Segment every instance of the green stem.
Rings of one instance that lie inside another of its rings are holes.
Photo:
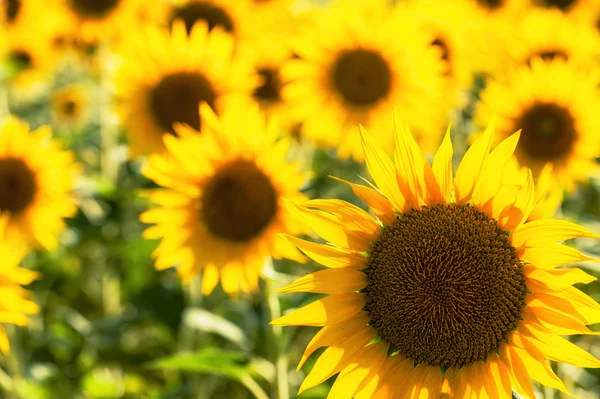
[[[243,385],[249,390],[256,399],[269,399],[268,395],[264,391],[256,381],[249,375],[243,375],[240,380]]]
[[[283,340],[283,332],[281,326],[277,326],[268,324],[269,341],[271,345],[271,360],[275,366],[276,370],[276,379],[274,389],[273,396],[279,399],[290,399],[288,378],[289,360],[285,350],[281,347]],[[278,318],[281,316],[281,312],[279,300],[274,290],[272,277],[274,274],[272,259],[268,258],[265,263],[265,273],[266,277],[263,291],[264,299],[264,303],[269,320],[269,322]]]

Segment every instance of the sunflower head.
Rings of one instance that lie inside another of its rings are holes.
[[[554,269],[560,264],[592,259],[573,249],[556,243],[574,237],[600,237],[597,233],[566,221],[550,220],[527,221],[534,207],[535,195],[532,174],[508,173],[506,168],[518,144],[520,133],[515,133],[491,150],[495,128],[493,123],[467,151],[455,174],[452,169],[453,150],[448,132],[431,166],[406,126],[397,122],[394,163],[364,129],[361,135],[367,167],[378,188],[348,183],[356,195],[370,206],[376,219],[359,207],[337,200],[312,200],[289,207],[328,243],[318,244],[288,236],[308,256],[327,267],[282,288],[280,292],[309,292],[329,295],[272,322],[277,325],[302,325],[323,327],[308,346],[300,365],[319,347],[327,347],[301,386],[301,392],[339,373],[328,396],[344,398],[437,398],[446,396],[458,399],[477,397],[510,398],[513,390],[530,399],[535,399],[530,378],[564,392],[568,391],[547,363],[550,359],[584,367],[600,367],[599,360],[558,335],[592,333],[585,325],[600,322],[600,306],[571,284],[596,280],[579,269]]]
[[[571,63],[565,63],[559,60],[545,62],[539,58],[533,60],[531,67],[524,66],[504,79],[490,82],[481,95],[482,100],[477,109],[475,119],[481,124],[492,115],[497,115],[500,137],[507,137],[513,130],[522,129],[522,134],[515,154],[521,165],[531,169],[537,178],[546,163],[553,163],[553,175],[560,185],[569,190],[573,190],[578,182],[586,180],[598,167],[594,159],[599,155],[600,143],[598,135],[594,133],[600,111],[600,98],[597,92],[597,77],[593,74],[587,73]]]
[[[298,191],[306,176],[297,172],[298,165],[286,161],[287,140],[277,140],[278,126],[267,122],[257,107],[235,102],[218,118],[207,104],[201,106],[202,127],[200,133],[184,125],[176,125],[178,137],[170,135],[164,137],[167,151],[164,155],[150,155],[144,174],[165,188],[149,193],[149,198],[158,206],[142,215],[142,221],[154,225],[144,233],[147,238],[162,238],[161,243],[155,253],[157,269],[163,269],[178,265],[178,272],[186,282],[201,272],[204,293],[209,294],[220,280],[225,291],[234,297],[240,291],[246,292],[255,291],[265,259],[286,257],[303,260],[292,245],[277,237],[278,233],[301,231],[283,204],[284,197],[290,200],[303,200],[303,195]]]
[[[51,103],[56,125],[64,125],[71,126],[76,125],[82,122],[89,111],[88,109],[89,101],[88,93],[84,87],[77,85],[63,87],[55,91],[52,95]]]
[[[9,216],[5,213],[0,213],[0,257],[2,260],[2,266],[0,269],[0,278],[2,282],[0,286],[0,312],[2,315],[0,319],[0,352],[6,355],[10,349],[9,341],[5,330],[3,324],[13,324],[19,326],[26,326],[29,322],[29,316],[39,312],[39,308],[35,303],[31,301],[32,294],[21,286],[27,285],[38,278],[38,273],[19,267],[20,262],[23,254],[19,243],[15,242],[9,232],[8,226],[9,222]]]
[[[65,227],[63,219],[74,215],[76,209],[73,188],[74,181],[78,174],[78,168],[74,161],[73,154],[60,148],[59,144],[51,139],[51,132],[46,126],[30,133],[28,125],[12,118],[7,118],[0,127],[0,212],[10,215],[6,232],[22,244],[45,247],[52,250],[57,244],[57,236]]]
[[[189,35],[183,22],[177,21],[170,32],[151,25],[134,37],[129,45],[122,50],[124,62],[117,75],[117,87],[120,97],[120,112],[128,131],[132,156],[164,151],[163,134],[176,134],[174,124],[185,124],[196,130],[202,129],[202,120],[198,113],[199,103],[206,103],[217,113],[232,99],[241,97],[250,98],[252,92],[259,82],[259,78],[253,72],[249,63],[244,57],[234,56],[233,38],[218,28],[211,31],[205,23],[196,24]],[[139,68],[140,63],[144,63],[148,68]]]

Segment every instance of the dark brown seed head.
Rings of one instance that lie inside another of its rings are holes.
[[[73,10],[79,14],[84,17],[95,18],[102,18],[112,11],[117,7],[121,0],[70,0],[70,3]]]
[[[37,184],[35,176],[32,170],[21,159],[11,158],[4,158],[0,160],[0,211],[7,211],[13,214],[18,214],[25,210],[34,200],[37,189]]]
[[[253,96],[259,101],[268,104],[272,104],[281,100],[281,81],[279,71],[274,68],[264,68],[258,70],[258,74],[260,75],[264,82],[261,86],[256,89]]]
[[[188,33],[190,33],[194,25],[199,21],[205,21],[208,25],[210,31],[215,27],[219,26],[228,32],[234,33],[234,25],[232,20],[225,10],[215,4],[207,2],[192,2],[175,9],[171,18],[171,24],[178,19],[182,19],[185,23]]]
[[[212,234],[223,239],[236,242],[247,242],[259,234],[271,223],[277,212],[277,193],[271,181],[257,166],[253,161],[239,159],[228,164],[220,169],[206,184],[202,198],[202,218]]]
[[[414,209],[399,217],[393,225],[386,228],[371,254],[367,270],[368,284],[364,291],[367,298],[365,309],[370,313],[371,323],[383,340],[390,344],[391,348],[416,362],[441,367],[459,367],[483,360],[496,351],[516,327],[525,306],[526,285],[522,262],[509,242],[506,232],[499,228],[495,220],[473,207],[450,204]]]

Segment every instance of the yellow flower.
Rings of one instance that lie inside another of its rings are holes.
[[[570,62],[587,69],[595,68],[596,58],[599,54],[597,48],[597,44],[594,32],[589,26],[580,23],[575,19],[566,17],[556,9],[533,9],[525,14],[522,18],[518,20],[516,29],[507,30],[507,38],[503,46],[509,58],[504,62],[499,63],[498,69],[502,68],[515,63],[519,66],[524,65],[531,65],[531,61],[535,58],[541,58],[546,61],[551,61],[555,59],[559,59]]]
[[[546,163],[553,163],[553,176],[561,186],[570,191],[575,189],[576,183],[584,181],[598,168],[594,158],[600,155],[600,137],[596,133],[600,111],[600,98],[597,92],[598,83],[595,74],[582,72],[574,65],[557,60],[550,62],[534,59],[531,68],[523,67],[508,76],[505,81],[491,81],[481,95],[481,100],[476,111],[475,119],[481,125],[492,115],[497,115],[500,137],[505,137],[519,129],[523,130],[522,137],[516,151],[516,155],[521,165],[531,169],[536,178]]]
[[[69,85],[61,88],[55,91],[52,95],[51,101],[54,123],[59,126],[76,126],[83,122],[89,112],[89,95],[86,88],[79,85]]]
[[[164,133],[176,134],[173,125],[177,123],[187,124],[197,130],[201,128],[201,119],[198,113],[199,102],[207,102],[217,113],[233,98],[241,96],[249,98],[252,92],[259,82],[258,76],[253,73],[249,62],[233,55],[233,39],[220,29],[209,30],[205,23],[197,23],[189,36],[182,21],[178,21],[173,27],[171,33],[150,25],[139,34],[133,36],[126,47],[122,47],[123,63],[117,75],[117,90],[119,98],[119,111],[126,127],[129,138],[131,155],[135,156],[165,150],[162,138]]]
[[[307,346],[301,364],[318,348],[327,347],[301,385],[301,392],[339,373],[328,397],[337,398],[439,398],[444,391],[453,399],[466,399],[474,397],[511,398],[511,388],[530,399],[535,399],[530,379],[566,392],[563,382],[553,373],[547,359],[585,367],[600,367],[600,361],[559,335],[592,333],[585,325],[600,322],[600,305],[571,285],[596,280],[579,269],[554,269],[561,264],[591,259],[573,248],[556,243],[576,237],[600,237],[594,232],[562,220],[543,220],[525,223],[534,203],[534,188],[531,173],[523,180],[502,181],[504,166],[511,158],[520,136],[517,132],[490,152],[494,131],[493,123],[469,149],[453,177],[452,166],[453,151],[449,131],[430,165],[406,126],[397,122],[394,163],[363,129],[361,137],[368,169],[379,189],[349,183],[356,195],[369,205],[377,219],[355,206],[340,200],[314,200],[289,207],[329,244],[320,244],[289,237],[306,255],[329,268],[306,276],[283,288],[279,291],[330,294],[271,323],[323,327]]]
[[[143,0],[61,0],[63,4],[61,10],[67,16],[72,36],[77,39],[86,42],[110,41],[124,37],[128,37],[132,31],[140,30],[143,12],[143,8],[151,8],[154,2],[147,2]]]
[[[38,278],[38,273],[19,267],[22,256],[20,250],[16,249],[19,245],[14,243],[10,234],[7,230],[8,219],[7,215],[0,215],[0,260],[1,258],[0,268],[0,352],[7,354],[10,348],[9,341],[3,325],[7,323],[25,327],[29,323],[28,315],[34,314],[39,312],[38,306],[30,300],[32,294],[21,286],[31,283]]]
[[[385,117],[395,107],[416,126],[420,139],[427,148],[439,144],[440,135],[428,136],[425,132],[437,131],[447,118],[442,103],[444,66],[437,50],[429,45],[435,39],[420,32],[409,14],[398,12],[391,18],[381,2],[378,10],[373,4],[353,2],[339,2],[315,16],[314,23],[303,27],[302,32],[293,40],[293,50],[300,57],[287,63],[283,69],[284,79],[290,83],[284,88],[283,97],[290,102],[294,118],[303,122],[302,133],[322,148],[336,148],[341,158],[353,157],[360,161],[362,157],[357,125],[360,121],[379,133],[375,139],[388,149],[393,142],[390,125]]]
[[[73,192],[74,181],[79,171],[71,152],[62,150],[57,142],[52,140],[50,128],[44,126],[30,133],[28,125],[13,118],[7,118],[0,127],[0,212],[11,214],[6,229],[7,234],[21,244],[44,247],[48,249],[54,249],[58,243],[57,236],[65,227],[63,219],[74,215],[77,209]]]
[[[277,258],[285,257],[302,260],[301,256],[293,246],[277,237],[277,233],[301,231],[282,203],[283,199],[300,200],[304,198],[298,191],[305,179],[305,175],[297,172],[298,164],[286,162],[288,140],[276,141],[279,127],[267,122],[256,104],[249,106],[236,103],[227,108],[219,119],[205,103],[201,107],[202,128],[200,134],[187,126],[180,125],[176,127],[179,137],[168,135],[164,137],[168,153],[151,155],[143,174],[165,188],[150,193],[149,198],[159,206],[141,215],[141,221],[154,225],[144,232],[147,239],[163,238],[155,253],[157,269],[161,270],[177,265],[179,274],[185,282],[202,272],[202,293],[209,294],[220,280],[225,291],[234,297],[239,291],[248,292],[256,290],[259,276],[266,258],[271,256]]]

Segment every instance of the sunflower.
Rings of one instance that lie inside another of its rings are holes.
[[[475,119],[480,125],[492,115],[498,115],[498,127],[502,137],[506,137],[515,130],[522,129],[523,133],[515,154],[521,165],[531,168],[536,178],[546,163],[552,163],[554,179],[563,187],[569,191],[574,190],[576,183],[584,181],[598,168],[594,158],[600,154],[600,139],[595,132],[600,114],[600,98],[597,92],[598,83],[594,73],[584,73],[571,64],[556,60],[552,62],[545,62],[540,59],[534,59],[530,68],[524,67],[510,74],[506,81],[491,81],[481,95],[481,100],[476,111]]]
[[[152,4],[148,5],[146,1],[142,0],[58,0],[62,3],[62,7],[63,14],[67,15],[72,33],[72,37],[82,41],[95,43],[103,41],[110,41],[114,39],[118,39],[121,35],[128,35],[133,31],[141,27],[141,18],[143,14],[142,9],[154,7]]]
[[[285,161],[288,141],[276,141],[278,129],[275,124],[265,122],[265,118],[256,105],[241,105],[237,102],[228,107],[219,119],[206,104],[201,105],[202,130],[200,135],[188,126],[180,125],[176,127],[179,137],[164,135],[164,141],[169,153],[151,155],[143,174],[165,188],[150,193],[149,198],[159,206],[141,215],[141,221],[154,225],[144,232],[147,239],[163,239],[155,253],[157,269],[161,270],[177,265],[179,274],[185,282],[202,272],[202,292],[209,295],[220,279],[225,292],[233,296],[240,292],[256,291],[260,274],[266,257],[303,259],[296,249],[276,235],[283,232],[302,232],[283,205],[283,198],[300,201],[305,197],[298,191],[306,176],[297,172],[299,165]]]
[[[360,6],[358,2],[339,2],[315,16],[313,25],[304,27],[303,32],[294,39],[293,51],[300,57],[287,63],[283,68],[284,79],[290,83],[283,90],[284,99],[289,101],[293,117],[304,122],[302,133],[321,147],[337,148],[339,157],[361,159],[360,143],[356,126],[360,121],[379,132],[377,139],[387,149],[392,142],[391,126],[382,115],[389,114],[395,106],[403,116],[414,122],[419,133],[437,130],[447,116],[443,113],[442,100],[444,66],[437,50],[429,45],[434,40],[419,30],[409,14],[400,12],[391,17],[369,5]],[[440,137],[423,135],[421,139],[425,146],[431,147],[439,142]],[[439,112],[433,113],[423,105],[431,105]]]
[[[50,128],[44,127],[30,133],[28,125],[9,116],[0,127],[0,212],[10,214],[6,233],[20,243],[54,249],[58,243],[57,236],[65,227],[63,219],[74,215],[77,210],[73,193],[74,180],[79,172],[72,153],[61,149],[58,143],[52,140]]]
[[[53,114],[54,124],[61,126],[78,126],[84,121],[89,112],[89,97],[87,89],[80,85],[68,85],[60,88],[52,93],[51,103]]]
[[[511,388],[530,399],[535,399],[530,379],[566,392],[566,388],[547,363],[548,359],[586,367],[600,367],[600,361],[565,339],[561,335],[592,333],[585,325],[600,322],[600,306],[571,284],[596,280],[579,269],[555,270],[559,264],[591,259],[572,248],[555,243],[575,237],[600,237],[594,232],[566,221],[546,220],[525,223],[534,202],[534,188],[531,173],[525,179],[501,182],[504,167],[520,140],[517,132],[490,152],[494,131],[493,124],[467,151],[453,179],[452,163],[453,151],[448,131],[431,166],[406,126],[397,122],[395,164],[363,129],[361,135],[367,167],[379,189],[349,183],[356,195],[368,204],[378,220],[360,208],[340,200],[314,200],[287,206],[330,244],[319,244],[288,236],[306,255],[330,269],[309,274],[279,290],[283,292],[302,292],[330,294],[271,323],[284,326],[295,325],[323,327],[309,344],[300,365],[318,348],[327,347],[301,385],[301,392],[339,373],[328,397],[343,398],[440,398],[442,391],[455,399],[466,399],[474,397],[511,398]]]
[[[0,215],[0,258],[2,261],[0,268],[0,310],[0,352],[7,354],[10,349],[9,341],[5,330],[3,326],[5,323],[23,326],[27,325],[29,321],[28,316],[39,312],[39,308],[35,303],[30,300],[32,294],[21,286],[34,282],[38,277],[37,273],[18,266],[22,257],[18,244],[14,243],[10,234],[7,230],[7,226],[9,222],[7,215]]]
[[[542,8],[559,10],[562,13],[578,17],[584,17],[587,12],[589,12],[589,8],[596,0],[529,0],[532,5]]]
[[[174,123],[184,123],[199,131],[201,124],[198,109],[199,102],[206,102],[218,113],[231,98],[240,96],[250,98],[252,92],[259,83],[258,76],[254,75],[249,62],[233,55],[233,39],[220,29],[209,30],[205,23],[197,23],[189,36],[182,21],[178,21],[173,27],[171,33],[150,25],[140,34],[131,38],[129,46],[123,49],[123,64],[117,75],[117,89],[119,98],[119,110],[129,135],[131,155],[135,156],[164,150],[162,136],[166,133],[175,134]]]
[[[580,24],[574,18],[567,18],[556,9],[533,9],[525,14],[517,23],[517,28],[509,31],[509,36],[504,46],[509,58],[502,66],[511,63],[519,65],[531,65],[531,61],[535,58],[541,58],[547,61],[560,59],[571,62],[588,69],[594,66],[598,55],[597,45],[594,31],[584,24]]]
[[[418,0],[408,3],[409,11],[414,13],[415,17],[424,30],[428,32],[433,39],[430,44],[439,50],[439,56],[445,65],[445,74],[450,98],[456,97],[459,104],[464,104],[466,97],[462,90],[470,89],[473,83],[473,73],[471,65],[471,47],[467,42],[472,32],[472,20],[475,16],[472,7],[465,1],[449,0],[445,1],[433,0]]]

